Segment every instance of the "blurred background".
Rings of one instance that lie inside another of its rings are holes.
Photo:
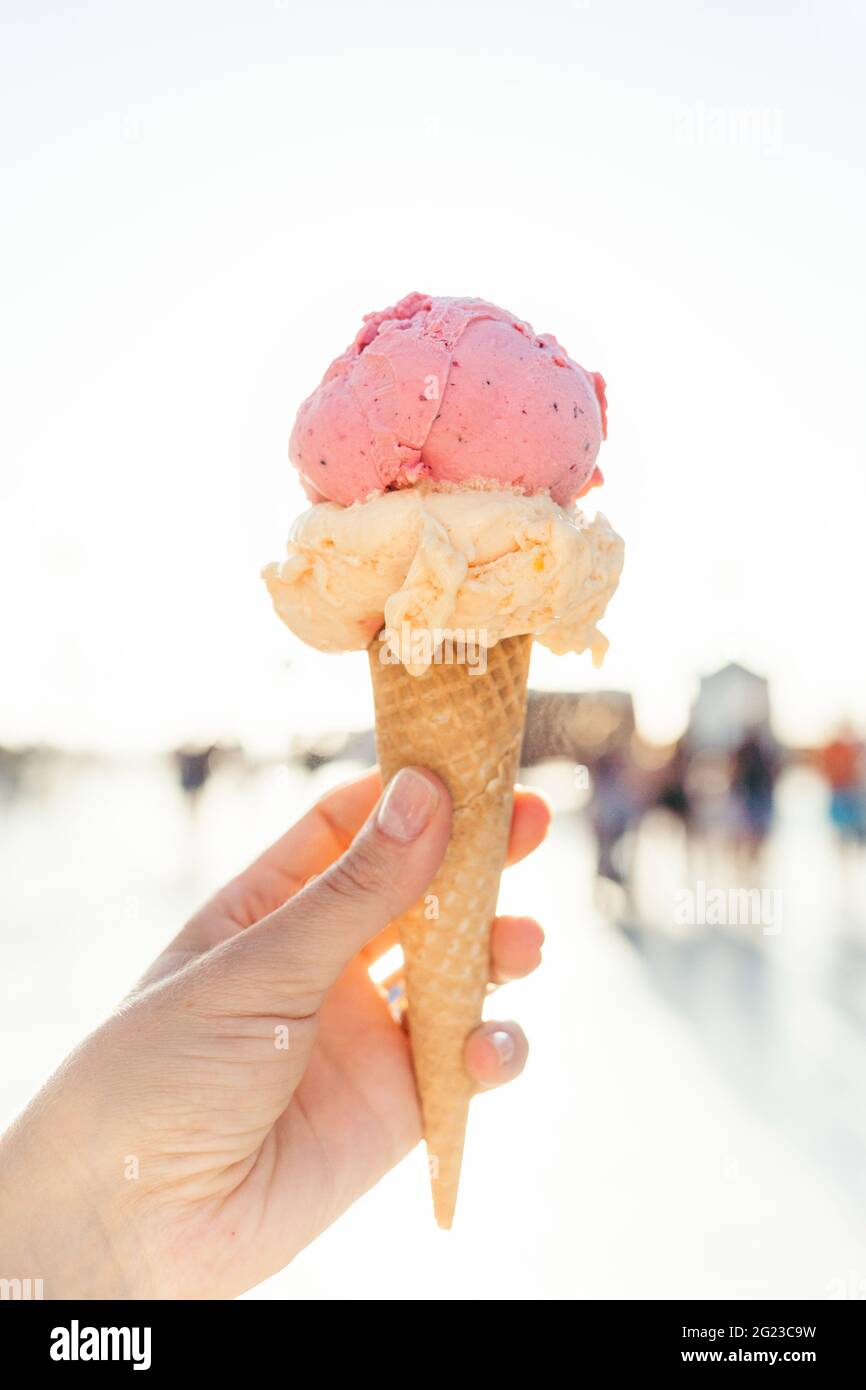
[[[250,1296],[283,1298],[866,1297],[866,656],[862,639],[866,196],[862,179],[864,11],[856,0],[570,1],[306,6],[293,0],[61,5],[7,0],[2,13],[0,124],[6,211],[0,230],[3,407],[0,458],[0,974],[3,1002],[0,1125],[5,1124],[81,1035],[95,1025],[201,899],[250,859],[324,789],[374,759],[365,656],[327,657],[301,647],[273,616],[259,574],[305,503],[285,458],[293,413],[368,312],[408,293],[475,294],[509,307],[607,378],[610,413],[604,489],[590,496],[627,540],[626,572],[603,625],[612,645],[604,668],[534,650],[523,778],[547,792],[559,816],[546,847],[504,879],[502,907],[536,914],[547,929],[546,965],[533,980],[500,991],[494,1009],[525,1023],[534,1051],[524,1079],[475,1105],[456,1231],[448,1238],[433,1229],[420,1150],[291,1267]]]

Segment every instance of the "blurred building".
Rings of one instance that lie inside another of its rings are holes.
[[[770,703],[767,679],[733,661],[712,674],[701,678],[698,695],[692,707],[687,734],[689,747],[696,750],[731,751],[740,746],[748,734],[770,734]]]
[[[528,694],[526,724],[521,764],[528,766],[548,758],[565,757],[580,763],[590,763],[614,747],[624,745],[631,739],[635,726],[632,696],[628,692],[608,691],[579,693],[569,692],[543,692],[530,690]]]

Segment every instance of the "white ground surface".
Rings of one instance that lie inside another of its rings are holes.
[[[784,789],[781,819],[764,875],[784,895],[783,931],[770,937],[757,930],[675,929],[671,894],[687,877],[678,845],[668,830],[649,827],[640,841],[638,863],[643,926],[613,927],[593,904],[591,847],[579,818],[566,812],[542,852],[507,875],[500,905],[539,916],[549,933],[544,967],[532,980],[509,986],[495,997],[496,1015],[518,1017],[531,1037],[531,1064],[518,1084],[476,1102],[455,1231],[445,1235],[433,1227],[420,1149],[286,1271],[247,1295],[254,1298],[503,1299],[722,1297],[831,1297],[866,1291],[866,897],[861,865],[842,876],[823,823],[819,790],[802,775]],[[65,1052],[108,1010],[189,910],[279,831],[339,770],[303,777],[272,771],[242,778],[226,773],[213,779],[193,826],[165,770],[141,766],[91,770],[0,807],[3,1020],[0,1124],[11,1118]]]

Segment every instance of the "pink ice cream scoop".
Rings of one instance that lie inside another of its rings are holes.
[[[409,486],[426,478],[436,483],[469,484],[475,481],[515,487],[529,494],[549,491],[554,501],[564,506],[603,480],[595,462],[607,428],[603,377],[579,367],[550,335],[537,336],[531,327],[501,308],[473,298],[434,298],[413,292],[390,309],[367,315],[353,343],[329,368],[317,390],[301,405],[290,439],[290,456],[312,501],[332,500],[345,506],[383,491]]]

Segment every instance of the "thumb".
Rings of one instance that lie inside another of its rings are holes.
[[[302,1017],[317,1010],[326,992],[361,947],[416,902],[432,879],[446,852],[451,820],[451,804],[445,785],[429,771],[408,767],[396,773],[368,819],[344,854],[286,904],[232,941],[223,958],[238,1006],[244,1010],[250,1001],[249,985],[260,1009],[270,997],[276,1012]]]

